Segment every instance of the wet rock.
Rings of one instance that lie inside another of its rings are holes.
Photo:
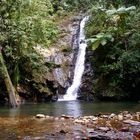
[[[90,134],[94,133],[94,129],[88,128],[87,130],[88,134]]]
[[[87,119],[83,119],[83,120],[85,124],[90,122],[89,121],[88,119]]]
[[[136,112],[136,116],[135,114],[137,120],[140,120],[140,112]]]
[[[123,116],[126,118],[124,119],[132,119],[133,118],[131,114],[127,114]]]
[[[82,120],[76,119],[75,118],[74,123],[84,123],[84,121]]]
[[[64,121],[65,119],[66,118],[60,117],[60,120]]]
[[[135,112],[137,113],[135,114],[140,116],[140,112]]]
[[[97,117],[93,116],[84,116],[83,119],[95,120],[99,119]]]
[[[37,113],[36,118],[44,118],[47,117],[43,114],[38,114]]]
[[[122,121],[125,123],[136,126],[140,126],[140,122],[131,120],[124,120],[126,121]]]
[[[99,120],[98,119],[97,117],[93,117],[92,120],[93,121]]]
[[[106,132],[110,130],[108,127],[99,127],[98,129],[103,131]]]
[[[111,114],[110,116],[106,115],[102,115],[102,119],[103,118],[105,119],[112,118]]]
[[[74,117],[72,116],[64,115],[65,114],[61,115],[62,118],[69,119]]]
[[[117,115],[113,113],[108,117],[111,118],[112,118],[116,116]]]
[[[57,121],[59,120],[59,117],[56,117],[54,118],[56,122]]]
[[[53,118],[55,117],[51,116],[46,115],[45,118],[48,119],[55,119]]]
[[[112,139],[108,136],[101,135],[95,134],[96,135],[92,135],[88,137],[90,140],[110,140]]]
[[[119,121],[122,121],[123,119],[123,115],[119,114],[117,117]]]
[[[32,140],[42,140],[44,138],[42,137],[34,137],[34,139]]]
[[[80,140],[82,138],[79,136],[75,136],[75,140]]]

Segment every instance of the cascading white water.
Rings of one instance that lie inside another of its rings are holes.
[[[76,100],[77,96],[77,94],[79,87],[80,86],[82,77],[84,70],[85,55],[87,44],[85,40],[85,36],[84,31],[85,24],[88,19],[88,17],[87,17],[83,18],[83,19],[80,24],[79,38],[78,41],[79,48],[77,56],[76,64],[75,65],[74,76],[72,84],[68,89],[66,93],[66,95],[64,95],[62,99],[59,99],[59,101],[63,101]]]

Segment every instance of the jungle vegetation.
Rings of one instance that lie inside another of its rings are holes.
[[[1,0],[0,3],[0,92],[1,96],[5,96],[3,91],[7,91],[7,98],[9,98],[12,105],[16,107],[17,103],[16,98],[18,94],[16,91],[18,83],[31,83],[31,86],[36,86],[33,82],[33,75],[34,71],[37,73],[42,73],[48,69],[47,66],[43,65],[43,58],[34,48],[38,46],[45,47],[49,47],[60,38],[59,37],[60,32],[56,24],[56,19],[59,20],[60,16],[64,14],[69,14],[70,11],[79,12],[83,10],[88,12],[86,13],[91,16],[86,28],[88,42],[91,50],[94,51],[94,55],[92,59],[92,63],[95,74],[95,79],[97,79],[93,87],[95,94],[98,98],[108,95],[115,98],[120,99],[124,97],[140,99],[139,91],[140,83],[140,40],[139,42],[140,34],[140,0],[131,1],[133,0],[94,0],[45,0]]]
[[[88,23],[87,28],[87,34],[89,42],[90,47],[94,52],[92,59],[92,65],[94,70],[96,82],[93,86],[93,90],[94,90],[97,97],[104,100],[107,96],[107,99],[118,99],[118,100],[122,99],[139,100],[140,98],[139,92],[140,90],[140,40],[139,42],[140,34],[140,9],[139,7],[140,1],[119,1],[110,1],[110,4],[105,0],[103,6],[101,2],[92,7],[91,13],[91,17]]]

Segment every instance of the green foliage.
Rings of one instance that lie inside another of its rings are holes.
[[[132,93],[136,93],[134,97],[140,98],[140,96],[138,96],[140,80],[139,73],[140,75],[140,40],[139,42],[140,32],[139,30],[140,26],[139,22],[140,20],[140,14],[139,10],[135,6],[131,6],[131,7],[124,8],[126,7],[121,7],[117,9],[116,8],[112,8],[111,10],[106,9],[102,7],[96,7],[92,8],[92,14],[88,24],[86,28],[89,44],[94,51],[93,62],[93,67],[95,72],[95,76],[99,78],[99,81],[97,82],[98,86],[96,89],[99,93],[102,88],[103,84],[98,84],[100,83],[106,83],[104,89],[107,89],[109,93],[108,89],[113,90],[115,97],[115,90],[116,88],[116,92],[122,90],[120,91],[125,91],[130,97]],[[120,96],[119,93],[118,96]],[[123,93],[125,92],[120,92]]]
[[[74,9],[79,10],[84,10],[85,9],[86,10],[90,8],[91,7],[93,3],[96,3],[94,1],[90,0],[72,0],[74,1],[70,0],[64,0],[64,1],[66,4],[66,6],[67,4],[69,9],[73,9],[76,10]]]
[[[13,78],[13,82],[14,86],[17,86],[20,79],[20,73],[18,64],[16,65],[15,66],[13,73],[14,73]]]
[[[59,32],[54,22],[53,15],[54,11],[53,6],[50,0],[24,0],[26,1],[20,0],[2,0],[0,3],[0,30],[1,28],[0,37],[0,43],[3,49],[2,49],[9,69],[14,69],[11,72],[12,77],[15,84],[16,86],[20,78],[20,71],[22,71],[24,63],[28,64],[27,68],[31,66],[30,72],[31,74],[33,69],[39,69],[42,64],[42,59],[39,55],[34,49],[34,47],[38,45],[48,47],[50,47],[51,44],[56,41]],[[9,64],[8,60],[11,60]],[[25,60],[27,61],[22,61]]]
[[[107,33],[106,34],[104,33],[98,33],[97,36],[96,34],[94,38],[87,39],[88,42],[89,40],[92,45],[92,49],[93,51],[97,49],[101,43],[102,47],[103,46],[107,44],[107,41],[112,41],[113,43],[114,39],[111,34]]]
[[[132,1],[134,0],[62,0],[60,1],[54,0],[51,1],[54,3],[54,7],[57,7],[54,9],[58,9],[58,6],[62,5],[60,6],[64,8],[62,9],[69,10],[82,10],[82,11],[86,10],[88,11],[89,9],[89,12],[91,8],[96,5],[101,6],[105,8],[113,7],[118,8],[120,6],[124,6],[128,7],[132,5],[138,6],[140,5],[140,1],[138,0]]]
[[[82,11],[86,10],[86,11],[90,10],[93,6],[98,5],[103,6],[105,8],[114,7],[118,8],[121,5],[128,6],[126,7],[133,5],[137,6],[140,5],[140,1],[138,0],[132,1],[134,0],[49,0],[51,1],[51,5],[53,10],[52,9],[49,13],[51,14],[56,13],[59,15],[62,15],[68,11],[77,10],[77,11],[82,10]]]

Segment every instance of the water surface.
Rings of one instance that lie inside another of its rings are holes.
[[[43,104],[29,104],[21,105],[20,107],[16,108],[10,108],[7,106],[3,107],[2,105],[0,108],[0,117],[20,117],[33,116],[39,113],[42,113],[47,115],[56,116],[61,116],[62,114],[69,115],[76,117],[86,115],[94,115],[101,112],[103,113],[107,113],[123,111],[126,110],[134,112],[139,111],[140,111],[140,103],[132,102],[89,102],[71,101],[64,101],[62,102],[55,102]]]

